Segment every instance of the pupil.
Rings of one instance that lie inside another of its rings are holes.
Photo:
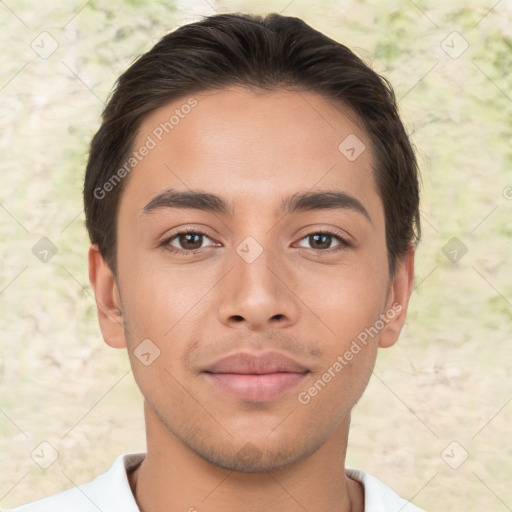
[[[201,244],[201,235],[195,234],[184,234],[186,235],[181,235],[180,240],[180,242],[184,248],[195,249],[200,248]],[[191,239],[195,237],[195,242]]]
[[[330,235],[318,234],[313,236],[311,237],[314,241],[315,242],[311,245],[314,247],[319,248],[329,248],[330,244]],[[319,240],[322,239],[325,241],[323,243]]]

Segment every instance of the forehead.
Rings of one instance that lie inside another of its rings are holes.
[[[229,195],[235,208],[242,209],[250,204],[263,210],[266,205],[271,206],[273,196],[287,197],[299,191],[334,189],[357,195],[361,202],[379,200],[372,170],[372,153],[368,136],[358,122],[356,116],[341,104],[330,102],[315,93],[302,91],[252,91],[245,88],[235,87],[220,91],[209,91],[182,97],[154,111],[143,120],[134,143],[134,151],[148,148],[131,172],[120,202],[140,211],[154,196],[166,189],[202,189],[221,196]]]

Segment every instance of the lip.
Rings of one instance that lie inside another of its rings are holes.
[[[268,352],[257,355],[245,353],[238,353],[222,358],[204,369],[202,373],[211,384],[225,393],[242,400],[259,402],[273,400],[299,385],[305,378],[309,371],[306,367],[284,355],[274,352]]]
[[[260,354],[242,353],[236,353],[222,358],[210,365],[206,367],[202,370],[211,373],[224,373],[249,374],[265,374],[289,372],[292,373],[303,373],[309,369],[290,358],[282,354],[275,352],[265,352]]]

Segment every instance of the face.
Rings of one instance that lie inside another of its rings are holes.
[[[204,459],[222,467],[242,471],[267,471],[285,467],[313,454],[345,425],[372,372],[378,346],[394,344],[402,325],[409,291],[410,267],[400,267],[393,281],[388,272],[383,205],[373,176],[371,144],[367,135],[344,107],[330,103],[314,93],[281,91],[259,92],[236,88],[196,94],[157,110],[144,120],[133,146],[152,146],[129,176],[118,210],[118,274],[112,293],[123,311],[124,329],[115,322],[100,319],[105,340],[115,346],[127,346],[135,378],[145,398],[150,419]],[[104,265],[93,279],[97,284],[108,271]],[[349,136],[355,151],[340,144]],[[103,287],[103,300],[108,303],[108,286]]]

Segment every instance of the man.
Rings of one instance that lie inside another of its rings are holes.
[[[379,347],[393,346],[403,326],[413,282],[414,250],[419,237],[418,174],[414,153],[397,112],[391,87],[348,49],[296,19],[273,14],[266,17],[225,14],[185,26],[166,36],[122,75],[103,115],[102,125],[92,141],[84,188],[86,223],[90,235],[89,272],[104,340],[114,348],[127,348],[135,378],[144,398],[148,452],[121,455],[108,472],[89,483],[17,509],[25,511],[198,511],[336,511],[408,512],[420,510],[365,472],[344,468],[351,411],[367,385]]]

